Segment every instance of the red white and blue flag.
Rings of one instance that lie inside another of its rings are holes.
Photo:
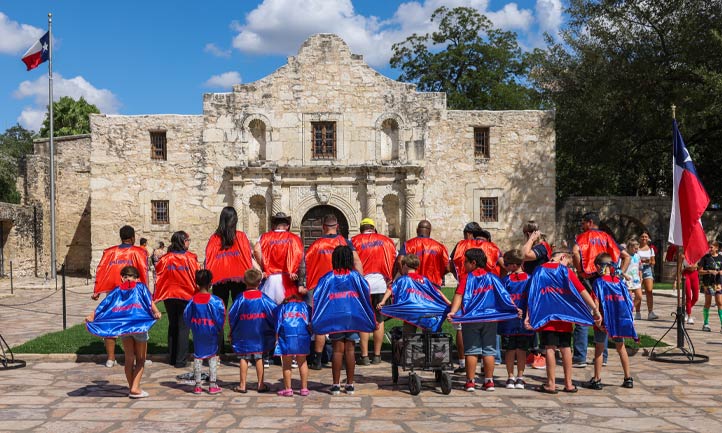
[[[700,220],[710,201],[709,197],[698,176],[690,155],[685,145],[675,119],[673,125],[673,201],[670,221],[669,242],[684,247],[685,260],[689,263],[695,263],[703,257],[709,249],[705,233]]]
[[[49,59],[50,53],[50,47],[49,32],[47,32],[23,55],[22,60],[26,65],[28,71],[30,71]]]

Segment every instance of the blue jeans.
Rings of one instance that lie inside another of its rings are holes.
[[[495,362],[499,364],[502,362],[501,349],[501,339],[500,335],[496,335],[496,347]]]
[[[575,325],[573,335],[573,356],[572,363],[586,363],[587,359],[588,331],[589,326]],[[603,355],[603,362],[607,362],[608,354],[607,344],[605,347]]]

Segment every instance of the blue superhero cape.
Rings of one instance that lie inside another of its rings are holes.
[[[365,279],[357,272],[353,270],[345,274],[337,274],[333,271],[328,272],[320,280],[314,291],[313,298],[312,328],[315,334],[327,334],[343,332],[373,332],[376,326],[374,310],[371,305],[369,287]]]
[[[593,319],[586,304],[577,290],[570,281],[567,266],[560,265],[556,268],[547,268],[543,266],[537,267],[531,279],[529,287],[528,305],[530,324],[534,329],[539,329],[551,321],[563,321],[588,326],[593,324]]]
[[[235,353],[243,355],[268,352],[272,351],[275,343],[275,329],[276,321],[275,312],[277,305],[272,299],[259,291],[256,297],[256,292],[245,292],[236,298],[229,312],[229,320],[231,331],[231,342]]]
[[[632,338],[636,341],[639,341],[634,325],[633,314],[633,301],[628,292],[628,287],[622,278],[615,282],[607,281],[602,278],[597,278],[594,283],[594,290],[602,308],[604,325],[609,336],[613,338]]]
[[[499,278],[495,274],[487,273],[477,276],[470,272],[466,277],[461,308],[453,318],[454,323],[498,322],[518,318],[517,308]]]
[[[277,321],[276,328],[277,342],[274,355],[278,356],[283,355],[308,355],[310,350],[311,334],[309,331],[310,317],[310,309],[306,303],[302,301],[296,302],[289,302],[279,305],[277,312]]]
[[[153,316],[151,306],[152,302],[150,292],[146,285],[137,281],[132,288],[122,288],[130,283],[126,282],[112,290],[98,306],[95,311],[94,320],[86,323],[86,328],[90,333],[103,338],[121,337],[125,335],[136,334],[147,332],[155,324],[156,320]]]
[[[395,318],[433,332],[439,332],[449,311],[450,306],[431,282],[425,277],[421,277],[421,281],[407,275],[397,278],[392,287],[394,304],[381,307],[381,313],[387,316]]]
[[[530,278],[520,281],[512,281],[508,275],[501,280],[515,305],[520,309],[525,312],[527,311],[528,299],[528,287],[530,282]],[[510,320],[503,321],[498,324],[497,331],[498,335],[534,335],[534,332],[526,329],[523,324],[523,319],[518,317]]]
[[[202,293],[195,295],[186,306],[183,316],[184,321],[192,332],[193,336],[194,357],[202,359],[213,357],[218,353],[219,347],[219,334],[223,329],[225,321],[225,306],[222,300],[218,297],[210,294]]]

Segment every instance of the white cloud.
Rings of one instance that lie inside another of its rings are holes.
[[[230,49],[224,50],[218,47],[216,44],[212,43],[207,43],[204,48],[204,51],[211,54],[212,55],[218,57],[228,58],[231,54],[231,50]]]
[[[421,34],[434,31],[437,27],[430,20],[431,14],[440,6],[452,7],[463,6],[475,8],[489,17],[495,25],[506,30],[529,31],[535,20],[533,11],[526,9],[520,9],[516,3],[508,3],[502,9],[495,11],[488,10],[488,0],[435,0],[409,1],[400,4],[392,17],[386,21],[374,16],[364,16],[356,12],[351,0],[307,0],[302,8],[298,6],[298,0],[265,0],[248,14],[243,22],[231,21],[231,29],[238,33],[233,40],[233,47],[244,53],[294,55],[303,41],[314,33],[336,33],[349,44],[353,52],[363,54],[370,65],[386,66],[391,54],[391,47],[394,43],[401,42],[413,33]],[[541,6],[545,27],[553,24],[553,11],[548,10],[560,0],[537,0],[537,14],[540,10],[539,2],[546,2]]]
[[[78,100],[81,96],[88,102],[97,106],[102,113],[113,114],[117,113],[121,104],[116,95],[109,90],[97,88],[80,75],[67,80],[55,72],[53,79],[54,83],[54,101],[64,96],[68,96]],[[45,117],[48,98],[48,77],[42,76],[33,81],[28,80],[21,82],[13,96],[18,99],[32,98],[34,106],[25,107],[17,120],[23,127],[37,131],[39,130]]]
[[[208,79],[204,84],[204,86],[214,88],[229,88],[236,84],[242,83],[241,77],[239,73],[234,71],[229,71],[219,75],[215,75]]]
[[[27,24],[23,24],[10,20],[8,16],[0,11],[0,53],[5,54],[22,54],[36,42],[46,31]]]
[[[537,0],[536,5],[536,12],[540,31],[549,33],[555,36],[557,35],[562,22],[562,16],[563,10],[561,0]]]

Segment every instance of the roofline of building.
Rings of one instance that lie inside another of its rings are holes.
[[[78,135],[62,136],[56,136],[54,137],[54,141],[68,141],[86,138],[90,138],[92,134],[76,134]],[[49,142],[49,138],[45,137],[41,137],[43,138],[37,138],[33,139],[33,143],[38,143]]]

